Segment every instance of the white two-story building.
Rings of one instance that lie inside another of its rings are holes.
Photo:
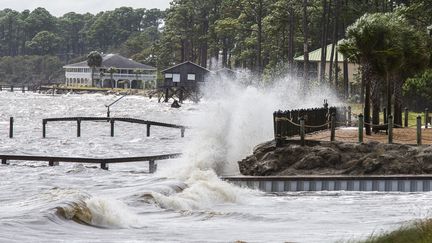
[[[127,88],[140,89],[145,88],[147,83],[152,86],[155,85],[157,68],[142,64],[117,54],[102,54],[102,65],[95,70],[94,74],[94,83],[96,87],[117,88]],[[87,65],[87,61],[83,61],[78,63],[64,65],[66,81],[66,86],[86,86],[90,87],[92,84],[92,69]],[[111,67],[116,72],[110,73],[109,71]]]

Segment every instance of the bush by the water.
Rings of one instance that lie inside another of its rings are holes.
[[[373,235],[366,240],[361,242],[362,243],[422,243],[427,243],[432,242],[432,220],[427,220],[425,221],[420,221],[408,226],[404,226],[394,231],[385,233],[378,235]]]

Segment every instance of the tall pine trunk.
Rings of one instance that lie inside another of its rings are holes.
[[[303,88],[305,93],[309,86],[309,55],[308,44],[309,32],[308,25],[307,10],[308,0],[303,0],[303,31],[304,37],[303,46],[304,60],[303,71],[304,86]]]
[[[322,19],[321,48],[321,58],[320,67],[319,80],[321,84],[323,84],[325,79],[326,56],[327,54],[327,18],[329,18],[329,15],[327,9],[327,0],[323,0],[323,10]]]

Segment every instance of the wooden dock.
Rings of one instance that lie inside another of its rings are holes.
[[[148,156],[132,157],[110,158],[94,158],[72,157],[66,157],[44,156],[22,155],[6,155],[4,154],[0,155],[1,162],[3,165],[7,165],[9,161],[47,161],[49,166],[54,166],[59,165],[59,162],[74,163],[100,164],[100,168],[103,169],[108,170],[108,164],[138,162],[149,161],[149,173],[153,173],[156,171],[157,167],[156,161],[160,160],[164,160],[178,157],[182,155],[181,153],[171,153],[173,154],[168,154]]]
[[[103,121],[110,122],[111,128],[111,136],[114,137],[114,130],[115,126],[114,125],[116,121],[147,125],[147,137],[151,136],[150,135],[150,130],[151,126],[158,126],[170,128],[180,129],[181,133],[181,137],[184,137],[186,126],[184,126],[173,124],[145,120],[133,118],[121,118],[99,117],[65,117],[61,118],[47,118],[42,120],[43,127],[42,132],[43,138],[47,137],[46,136],[46,126],[48,122],[72,121],[77,122],[77,137],[81,137],[81,121]]]

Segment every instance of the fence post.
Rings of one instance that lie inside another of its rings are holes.
[[[276,147],[281,147],[282,145],[282,139],[281,134],[282,136],[281,129],[281,120],[279,120],[281,117],[281,113],[280,109],[277,113],[276,111],[274,115],[275,136]]]
[[[110,119],[111,129],[111,137],[114,137],[114,124],[115,120],[114,119]]]
[[[81,121],[79,118],[77,121],[77,137],[80,137],[81,135]]]
[[[348,106],[348,126],[351,127],[352,123],[352,110],[351,106]]]
[[[407,127],[408,127],[408,109],[409,108],[405,107],[404,112],[404,126]]]
[[[42,131],[43,135],[42,133],[44,139],[46,136],[46,122],[47,124],[46,120],[43,120],[43,124]]]
[[[390,115],[388,117],[388,143],[391,144],[393,143],[393,117],[394,116]]]
[[[425,108],[425,129],[429,128],[428,127],[428,119],[429,115],[428,108]]]
[[[363,114],[359,114],[358,119],[358,126],[359,138],[358,136],[359,140],[359,143],[363,143],[363,132],[364,122],[364,118]]]
[[[305,144],[305,123],[303,115],[300,119],[300,134],[301,142],[301,146],[304,146]]]
[[[14,118],[12,117],[10,117],[10,121],[9,134],[9,138],[13,138],[13,128]]]
[[[333,113],[331,115],[331,139],[329,140],[334,141],[335,141],[335,135],[336,119],[336,115],[337,114]]]
[[[421,117],[419,114],[417,117],[417,145],[421,145],[422,143],[421,132],[422,134],[421,127]]]
[[[147,135],[146,133],[147,137],[150,137],[150,126],[152,125],[148,124],[147,125]]]

